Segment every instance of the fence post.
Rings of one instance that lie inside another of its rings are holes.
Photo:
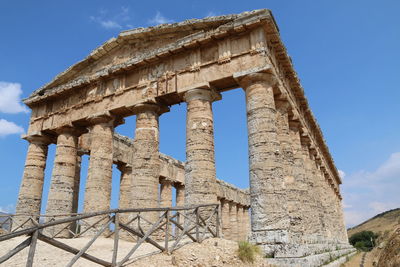
[[[169,240],[169,208],[165,213],[166,218],[165,235],[165,250],[168,254],[169,252],[168,244]]]
[[[26,267],[32,267],[33,265],[33,261],[35,253],[38,236],[39,230],[35,230],[37,231],[33,232],[30,246],[28,255]]]
[[[114,244],[113,251],[112,262],[112,266],[117,266],[117,257],[118,251],[119,233],[119,214],[120,213],[116,212],[114,218],[114,227],[115,225],[114,234]]]
[[[216,237],[220,238],[218,237],[220,237],[220,230],[219,232],[220,226],[220,205],[217,205],[216,210],[217,208],[216,217]]]
[[[195,210],[196,212],[196,239],[198,243],[200,243],[199,236],[199,208],[198,206]]]

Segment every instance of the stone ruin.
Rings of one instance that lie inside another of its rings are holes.
[[[270,10],[257,10],[234,15],[212,17],[125,31],[96,49],[87,57],[60,74],[52,81],[34,92],[24,101],[32,110],[29,129],[24,139],[30,142],[16,210],[16,214],[40,214],[48,145],[53,143],[57,146],[48,199],[46,214],[68,214],[77,213],[81,155],[90,154],[88,173],[86,181],[83,213],[110,209],[112,167],[115,163],[121,172],[119,208],[142,207],[167,207],[172,205],[172,187],[176,188],[176,205],[220,203],[223,237],[234,240],[249,240],[258,245],[279,264],[313,262],[320,252],[333,251],[339,256],[350,250],[344,222],[339,186],[342,182],[316,120],[311,111],[290,58],[280,38],[278,28]],[[249,152],[250,190],[243,190],[217,179],[215,169],[212,102],[222,100],[222,92],[243,87],[246,99]],[[181,162],[159,153],[159,117],[172,106],[183,102],[187,104],[186,141],[186,163]],[[136,115],[135,139],[131,139],[114,133],[114,128],[124,122],[124,117]]]

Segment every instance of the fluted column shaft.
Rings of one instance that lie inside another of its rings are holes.
[[[212,106],[213,96],[212,91],[205,89],[192,89],[185,94],[185,100],[187,104],[186,135],[186,153],[185,176],[185,204],[196,204],[217,203],[216,186],[216,175],[214,149],[214,132]]]
[[[225,200],[227,199],[222,199],[221,201],[222,227],[222,232],[225,239],[232,239],[231,235],[230,216],[230,208],[229,201]]]
[[[169,180],[163,179],[161,180],[160,193],[160,207],[172,207],[172,182]]]
[[[141,108],[139,112],[136,116],[136,126],[134,142],[134,149],[132,165],[133,189],[132,196],[133,206],[140,208],[153,208],[158,207],[158,193],[160,166],[159,157],[159,106],[154,104],[145,104],[140,106]],[[158,218],[158,212],[148,212],[142,214],[148,221],[155,222]]]
[[[125,164],[121,164],[117,166],[121,173],[120,180],[120,185],[119,204],[119,208],[122,209],[126,209],[133,208],[131,195],[133,190],[135,190],[132,186],[132,166]]]
[[[89,212],[109,210],[110,208],[111,195],[112,175],[113,153],[114,118],[106,116],[102,116],[100,117],[95,117],[91,120],[93,124],[89,129],[91,134],[90,155],[87,179],[86,184],[84,202],[84,212]],[[92,230],[87,232],[87,235],[92,235],[97,230],[101,228],[102,223],[100,223]],[[100,218],[95,217],[86,219],[89,224],[93,223]]]
[[[237,205],[237,229],[238,235],[237,237],[239,241],[241,240],[245,240],[244,231],[243,232],[244,225],[243,208],[243,206],[239,205]]]
[[[175,186],[176,190],[176,207],[177,205],[179,207],[184,206],[185,200],[185,187],[182,185],[177,185]]]
[[[233,240],[237,241],[238,239],[238,212],[236,203],[232,202],[229,202],[229,206],[230,230],[230,239]]]
[[[48,149],[48,144],[50,143],[50,139],[44,136],[28,136],[24,138],[29,141],[29,145],[25,163],[25,166],[22,180],[18,196],[16,208],[16,214],[32,214],[39,215],[41,210],[44,176],[44,171],[46,166],[46,162]],[[18,216],[15,220],[13,227],[14,229],[28,219],[28,217]],[[25,226],[32,226],[30,224]]]
[[[284,186],[283,172],[281,162],[281,150],[279,141],[277,135],[277,116],[276,112],[273,88],[276,82],[276,78],[272,74],[264,73],[254,73],[241,76],[236,76],[236,78],[246,93],[247,124],[249,145],[250,189],[252,216],[251,220],[252,236],[253,241],[259,244],[265,244],[272,242],[268,235],[273,236],[274,242],[286,243],[288,238],[287,230],[289,222],[287,211],[286,198]]]
[[[68,127],[59,130],[57,140],[56,154],[53,167],[52,178],[49,193],[46,211],[46,215],[67,214],[74,213],[74,203],[76,180],[77,157],[78,133],[72,128]],[[68,229],[62,229],[67,225],[58,225],[47,229],[48,234],[50,231],[52,235],[57,234],[57,237],[68,237],[71,235]],[[60,217],[55,217],[55,219],[60,219]]]

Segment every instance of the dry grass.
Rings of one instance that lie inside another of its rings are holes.
[[[257,246],[250,243],[246,241],[239,241],[238,244],[239,245],[238,252],[238,256],[241,261],[249,263],[253,263],[256,259],[257,255],[261,255],[261,251],[260,247]]]

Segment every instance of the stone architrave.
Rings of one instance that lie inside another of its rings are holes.
[[[249,150],[250,179],[251,215],[252,241],[262,246],[266,253],[270,253],[274,248],[269,248],[268,245],[278,243],[283,244],[288,242],[288,236],[289,218],[287,210],[286,195],[284,184],[284,178],[281,161],[282,157],[282,153],[277,135],[277,112],[275,106],[274,92],[273,88],[277,81],[274,75],[269,73],[239,73],[234,76],[245,91],[246,95],[247,125],[248,130]]]
[[[215,151],[214,150],[214,129],[213,122],[212,103],[218,96],[215,92],[209,89],[201,89],[199,88],[190,90],[185,93],[184,98],[187,104],[186,133],[186,153],[185,176],[185,203],[189,205],[217,203],[216,186]]]
[[[13,223],[13,229],[17,228],[23,224],[29,219],[29,215],[25,216],[17,215],[21,214],[39,215],[41,210],[44,176],[44,172],[46,165],[48,146],[51,142],[50,138],[44,135],[39,134],[22,137],[29,142],[28,152],[26,158],[24,171],[17,202],[16,209],[16,216]],[[27,227],[32,226],[32,223],[28,222],[22,227]]]
[[[86,184],[84,202],[84,212],[106,211],[110,209],[112,176],[113,154],[113,137],[115,121],[115,118],[109,114],[103,114],[99,115],[95,115],[90,118],[92,124],[89,130],[91,134],[90,156],[89,163],[88,174]],[[105,220],[98,223],[91,229],[84,234],[88,235],[94,235],[102,226]],[[84,220],[90,225],[99,220],[99,217],[92,217]]]
[[[53,168],[52,177],[47,204],[46,215],[64,215],[74,213],[74,201],[76,201],[76,175],[78,164],[77,160],[78,138],[82,132],[71,126],[58,129],[56,153]],[[58,237],[67,238],[71,236],[70,230],[74,231],[72,223],[68,228],[64,228],[68,225],[63,224],[45,229],[51,236],[55,235]],[[47,218],[48,222],[53,218],[56,220],[63,217],[58,216]]]

